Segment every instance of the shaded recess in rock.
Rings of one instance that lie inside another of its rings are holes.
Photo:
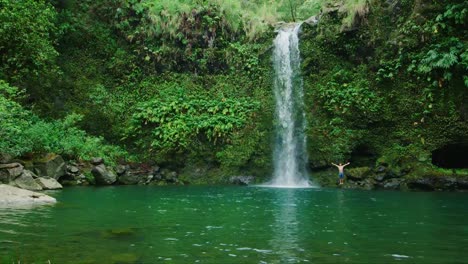
[[[437,149],[432,152],[432,163],[437,166],[443,168],[451,168],[455,169],[468,168],[468,143],[459,143],[455,144],[451,144],[445,145]]]

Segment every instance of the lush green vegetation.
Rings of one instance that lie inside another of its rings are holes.
[[[246,126],[254,110],[258,110],[258,103],[247,100],[231,99],[221,98],[217,100],[211,100],[203,98],[192,98],[181,95],[176,98],[164,98],[164,101],[156,99],[142,103],[136,108],[136,112],[132,116],[131,123],[128,134],[136,138],[136,142],[151,152],[153,149],[162,152],[175,150],[176,151],[186,151],[193,143],[202,144],[209,142],[213,144],[220,143],[229,144],[234,131],[242,127]],[[193,138],[197,138],[196,142]]]
[[[351,27],[344,27],[342,14],[332,9],[323,15],[318,27],[309,29],[303,39],[304,68],[309,100],[319,107],[311,107],[311,118],[310,137],[315,144],[310,144],[311,157],[318,166],[322,160],[366,159],[372,156],[374,161],[397,167],[415,163],[414,166],[431,166],[431,152],[447,144],[467,142],[468,134],[466,103],[468,99],[466,44],[467,3],[460,1],[448,1],[437,3],[423,3],[416,1],[396,1],[392,4],[371,1],[366,14],[358,11]]]
[[[94,137],[87,135],[85,131],[77,128],[76,124],[81,120],[82,116],[75,114],[69,114],[64,119],[58,120],[46,121],[24,108],[14,100],[20,100],[24,95],[18,88],[9,86],[5,81],[0,81],[0,117],[2,121],[2,125],[0,128],[0,136],[3,140],[0,141],[0,148],[3,152],[19,156],[27,153],[36,154],[44,154],[50,152],[61,154],[72,158],[76,157],[82,159],[87,160],[97,156],[105,157],[111,162],[120,157],[125,157],[126,153],[118,147],[108,145],[104,143],[102,137]]]
[[[0,150],[19,156],[37,153],[54,152],[85,160],[93,156],[104,156],[111,160],[131,158],[138,161],[153,161],[170,166],[204,166],[225,174],[250,173],[265,176],[271,168],[271,153],[273,102],[271,87],[271,43],[274,36],[274,25],[280,21],[303,20],[320,13],[322,18],[317,26],[304,25],[301,43],[308,124],[309,154],[312,167],[319,167],[334,161],[349,159],[365,165],[381,162],[398,166],[416,162],[421,166],[430,165],[430,152],[448,143],[466,142],[468,130],[467,120],[468,54],[466,46],[467,4],[463,1],[443,1],[427,3],[409,0],[380,2],[376,1],[291,0],[287,1],[155,0],[14,1],[0,0],[0,113],[2,125],[0,129]]]

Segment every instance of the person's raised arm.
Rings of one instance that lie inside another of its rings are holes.
[[[345,164],[343,165],[346,166],[350,164],[350,162],[349,162]]]
[[[338,165],[333,163],[330,163],[333,165],[337,167],[338,167]]]

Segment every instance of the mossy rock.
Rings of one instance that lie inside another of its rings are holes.
[[[336,186],[338,183],[338,175],[336,169],[330,169],[326,170],[323,170],[319,171],[311,172],[311,179],[312,181],[317,183],[321,186],[325,187],[330,186]]]
[[[133,228],[118,228],[116,229],[112,229],[104,231],[101,235],[103,238],[114,239],[124,239],[134,237],[136,236],[136,230]]]
[[[77,186],[78,184],[78,182],[74,180],[61,180],[60,183],[64,186]]]
[[[83,174],[88,182],[92,185],[96,184],[95,183],[95,179],[92,173],[91,172],[90,168],[89,170],[85,170],[84,169]]]
[[[116,264],[129,264],[140,263],[139,261],[139,257],[134,254],[128,253],[121,253],[123,254],[112,255],[111,258],[111,263]]]
[[[66,165],[64,159],[59,155],[53,154],[52,152],[41,157],[40,159],[34,160],[34,170],[38,176],[47,176],[53,178],[57,180],[66,174]]]
[[[167,182],[163,181],[150,181],[152,182],[148,183],[148,185],[153,186],[167,186],[168,184]]]
[[[347,177],[353,180],[362,180],[367,178],[371,175],[372,171],[371,168],[367,167],[359,167],[355,168],[351,168],[346,171],[346,177]]]
[[[60,156],[54,153],[45,153],[45,154],[38,156],[35,157],[33,161],[36,163],[44,163],[52,160]]]

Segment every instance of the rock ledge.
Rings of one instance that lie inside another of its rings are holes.
[[[56,199],[50,196],[41,193],[35,192],[30,191],[7,185],[3,184],[0,184],[0,207],[20,206],[29,205],[49,204],[56,203]]]

